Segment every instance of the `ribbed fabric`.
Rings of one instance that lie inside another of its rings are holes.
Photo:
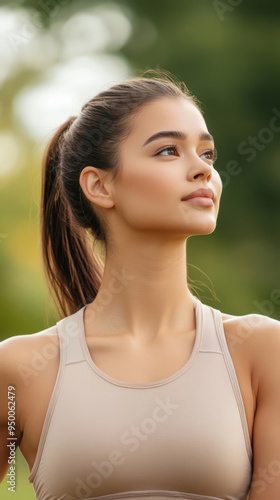
[[[251,464],[252,454],[244,407],[236,375],[226,341],[220,312],[196,300],[196,340],[190,357],[182,368],[167,378],[151,383],[130,384],[110,377],[97,367],[91,358],[86,342],[84,330],[84,308],[58,323],[58,333],[60,341],[60,364],[57,378],[46,416],[35,462],[29,477],[34,486],[37,500],[69,500],[78,499],[97,500],[144,499],[155,500],[182,499],[205,500],[245,500],[250,486],[252,471]]]

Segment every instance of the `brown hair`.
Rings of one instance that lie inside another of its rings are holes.
[[[96,215],[94,209],[82,192],[79,182],[80,174],[84,167],[91,165],[104,170],[110,170],[117,174],[119,165],[119,144],[129,133],[133,116],[147,103],[163,97],[186,98],[190,100],[197,106],[197,101],[183,84],[175,82],[165,75],[150,78],[138,77],[116,85],[99,94],[84,105],[78,117],[71,117],[58,129],[47,148],[44,156],[41,213],[41,227],[43,258],[46,274],[59,310],[62,315],[72,314],[95,298],[101,282],[102,274],[102,262],[97,253],[93,251],[92,242],[103,242],[106,246],[106,232],[104,226]]]

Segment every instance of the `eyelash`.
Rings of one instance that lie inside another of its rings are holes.
[[[156,154],[156,156],[159,156],[162,152],[166,151],[171,150],[175,151],[177,156],[178,156],[178,149],[176,145],[168,145],[170,146],[166,146],[158,151]],[[166,156],[168,156],[167,154]]]
[[[155,156],[159,156],[165,151],[169,151],[173,150],[173,153],[175,150],[175,156],[179,156],[178,149],[176,145],[168,145],[170,146],[166,146],[158,151]],[[215,149],[210,149],[206,151],[202,154],[202,156],[210,153],[210,158],[206,158],[209,160],[214,164],[217,158],[217,150]],[[166,155],[164,156],[168,156],[170,155]]]
[[[213,165],[214,164],[217,158],[217,150],[215,149],[211,149],[206,151],[203,153],[203,155],[208,154],[210,154],[210,158],[207,158],[212,161]]]

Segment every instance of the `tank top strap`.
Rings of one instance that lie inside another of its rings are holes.
[[[60,352],[63,353],[64,365],[82,362],[85,360],[85,354],[82,347],[81,337],[83,330],[83,317],[85,306],[82,309],[71,315],[57,322],[58,333],[60,341]]]
[[[197,316],[197,333],[200,333],[201,338],[199,352],[209,352],[220,354],[222,354],[227,370],[235,396],[242,424],[246,445],[247,453],[250,461],[252,457],[252,451],[249,433],[247,424],[246,413],[238,380],[228,346],[224,330],[222,315],[220,311],[204,304],[197,300],[196,308]]]
[[[200,300],[196,299],[196,307],[197,329],[197,334],[200,334],[201,339],[200,343],[199,352],[212,352],[222,354],[221,346],[219,340],[217,332],[217,322],[221,322],[221,316],[219,311],[211,307],[200,302]]]

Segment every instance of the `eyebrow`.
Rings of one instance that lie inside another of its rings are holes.
[[[188,135],[184,132],[178,131],[162,131],[154,134],[146,140],[146,141],[143,146],[143,147],[152,142],[161,138],[167,138],[169,137],[174,138],[178,140],[186,140]],[[207,132],[202,132],[199,136],[199,140],[204,141],[210,141],[214,142],[213,136]]]

